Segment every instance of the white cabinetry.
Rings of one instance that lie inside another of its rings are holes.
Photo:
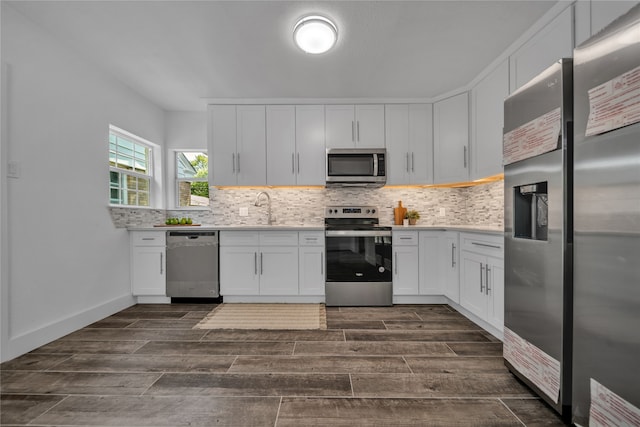
[[[460,305],[471,313],[501,332],[504,326],[504,275],[503,236],[461,233],[460,240],[462,247],[461,255],[460,288]]]
[[[303,105],[299,106],[285,105],[268,105],[266,111],[267,181],[267,185],[323,185],[325,181],[325,169],[323,160],[325,156],[324,129],[324,105]]]
[[[301,105],[296,107],[296,185],[324,185],[326,180],[325,153],[325,113],[323,105]]]
[[[300,232],[299,235],[299,295],[314,295],[323,296],[325,285],[325,257],[324,232],[320,231],[312,231],[308,232]]]
[[[469,180],[469,158],[468,154],[469,126],[469,110],[468,93],[466,92],[435,103],[433,115],[434,121],[434,183],[464,182]]]
[[[210,173],[211,185],[266,185],[266,137],[265,106],[257,105],[236,106],[224,105],[210,105],[209,110],[209,150],[212,161]]]
[[[438,254],[439,250],[439,232],[435,231],[421,231],[419,234],[419,254],[420,282],[420,295],[443,295],[442,288],[440,269],[439,258]]]
[[[131,252],[131,289],[134,296],[166,296],[166,232],[141,231],[139,232],[130,232]]]
[[[393,231],[392,236],[392,242],[394,255],[393,260],[393,295],[418,295],[420,282],[419,271],[419,233],[416,231]]]
[[[387,184],[395,185],[402,184],[428,184],[433,182],[433,141],[432,116],[433,106],[429,104],[391,104],[385,106],[385,137],[388,156],[387,160],[389,173]]]
[[[266,150],[268,154],[266,158],[267,164],[267,185],[291,185],[296,183],[296,139],[295,116],[295,107],[290,105],[268,105],[266,108]]]
[[[476,85],[471,91],[472,111],[471,179],[478,179],[503,172],[502,158],[503,154],[502,150],[503,146],[502,139],[504,116],[504,100],[509,94],[509,65],[506,60]]]
[[[569,6],[552,21],[544,27],[514,53],[510,57],[510,78],[511,92],[516,90],[558,60],[565,57],[573,57],[573,7]]]
[[[368,104],[366,105],[325,105],[325,124],[326,148],[385,148],[384,113],[384,105]]]
[[[222,231],[220,235],[220,295],[298,295],[298,233],[286,231]]]

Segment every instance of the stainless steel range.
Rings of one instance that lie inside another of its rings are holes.
[[[391,227],[379,225],[378,208],[371,206],[327,206],[325,210],[326,280],[326,306],[392,306],[392,238]]]

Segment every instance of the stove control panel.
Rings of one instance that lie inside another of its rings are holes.
[[[373,206],[327,206],[325,209],[325,218],[378,218],[378,209]]]

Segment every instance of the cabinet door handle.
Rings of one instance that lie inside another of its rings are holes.
[[[237,173],[240,173],[240,153],[237,153]]]
[[[360,141],[360,134],[359,129],[360,129],[359,125],[359,121],[357,121],[357,141]]]
[[[452,243],[451,246],[451,267],[454,268],[456,263],[455,262],[455,255],[454,257],[455,251],[455,244]]]
[[[486,280],[485,283],[486,295],[489,295],[490,288],[489,285],[489,275],[491,270],[490,269],[488,264],[486,264],[485,273]]]
[[[300,174],[300,155],[301,154],[297,153],[297,173]]]
[[[398,273],[398,269],[397,252],[393,255],[395,255],[394,264],[395,272],[396,276]]]
[[[409,172],[409,154],[407,151],[405,158],[406,156],[406,171]]]
[[[464,168],[467,168],[467,148],[465,145],[463,148],[463,154]]]
[[[232,153],[232,173],[236,174],[236,165],[235,167],[236,162],[235,157],[235,153]]]
[[[324,275],[324,254],[325,253],[321,252],[321,258],[320,269],[321,275]]]
[[[412,151],[411,156],[411,171],[412,173],[415,172],[414,165],[414,154]]]
[[[257,252],[254,252],[254,275],[256,275],[258,274],[257,267]]]
[[[163,259],[163,255],[165,254],[161,253],[160,254],[160,274],[162,275],[164,272]]]
[[[484,265],[482,264],[480,264],[480,293],[484,293],[483,281]]]
[[[295,156],[293,152],[292,155],[292,174],[295,174]]]
[[[262,276],[263,272],[263,254],[261,251],[260,256],[260,273]]]
[[[355,141],[355,123],[356,122],[352,121],[352,141]]]

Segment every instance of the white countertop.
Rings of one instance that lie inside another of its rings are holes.
[[[126,227],[130,231],[324,231],[324,225],[318,225],[309,226],[301,225],[219,225],[203,224],[199,226],[168,226],[156,227],[149,225],[132,226]],[[410,231],[448,230],[450,231],[471,232],[503,235],[504,231],[501,227],[464,225],[413,225],[407,226],[397,225],[393,225],[392,230],[399,231],[405,230]]]
[[[126,228],[130,231],[217,231],[215,230],[224,231],[279,231],[324,231],[324,226],[287,225],[217,225],[203,224],[199,226],[165,226],[157,227],[150,225],[130,226]]]

